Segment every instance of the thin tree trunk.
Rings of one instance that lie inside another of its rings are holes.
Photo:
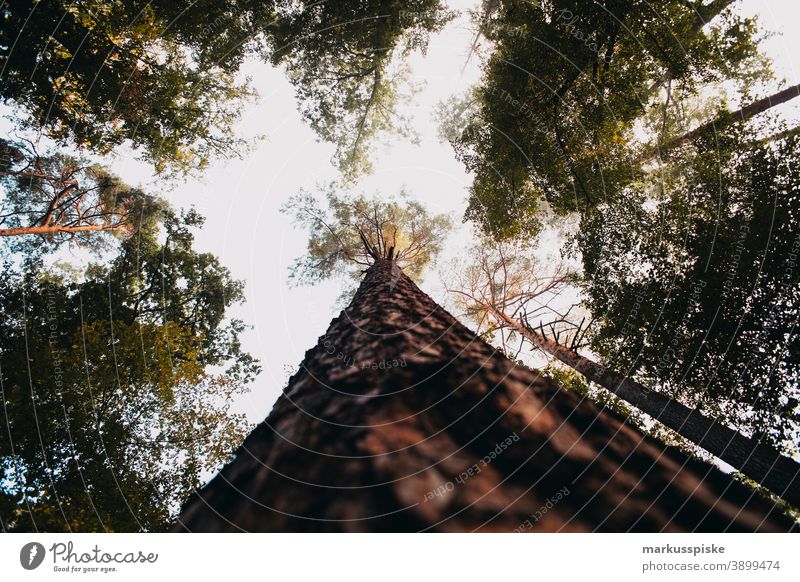
[[[417,288],[392,261],[378,260],[368,270],[352,302],[311,349],[265,421],[250,434],[227,466],[183,506],[175,531],[629,531],[789,531],[794,525],[771,505],[712,466],[692,459],[643,435],[615,415],[600,411],[594,404],[528,368],[513,363],[458,322]]]
[[[692,30],[692,37],[699,33],[702,28],[717,16],[724,10],[734,3],[737,0],[714,0],[709,4],[704,6],[699,2],[695,5],[695,9],[697,12],[697,18]]]
[[[601,386],[641,411],[649,415],[691,442],[726,462],[748,477],[766,487],[795,506],[800,507],[800,464],[768,446],[745,436],[734,430],[671,398],[648,389],[644,386],[623,376],[613,373],[603,366],[537,333],[501,311],[489,306],[494,315],[541,349],[593,382]]]
[[[71,227],[67,226],[50,225],[48,226],[37,226],[0,229],[0,237],[5,236],[36,235],[49,235],[61,233],[69,233],[105,231],[113,230],[120,227],[117,225],[84,225]]]
[[[640,158],[640,163],[647,163],[676,148],[689,143],[704,133],[714,128],[719,130],[729,123],[736,121],[746,121],[763,112],[800,96],[800,84],[798,84],[753,102],[731,113],[725,113],[685,134],[666,143],[656,150],[647,153]]]

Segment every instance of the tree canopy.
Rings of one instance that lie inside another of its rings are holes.
[[[754,21],[737,16],[730,8],[734,1],[690,2],[621,0],[609,3],[589,3],[566,0],[546,2],[486,1],[480,20],[480,33],[488,39],[490,53],[480,82],[463,105],[450,113],[461,117],[461,130],[451,137],[458,156],[474,175],[467,215],[495,239],[534,234],[538,209],[544,201],[558,212],[569,212],[616,200],[624,186],[641,177],[640,151],[635,138],[636,129],[647,129],[658,141],[659,121],[677,94],[689,99],[705,87],[732,78],[765,78],[771,73],[757,50],[758,32]]]
[[[234,129],[244,105],[255,96],[239,71],[246,58],[260,54],[274,64],[284,64],[301,100],[300,108],[321,139],[337,144],[336,163],[349,174],[369,168],[368,144],[376,135],[389,129],[409,136],[407,124],[397,113],[403,57],[426,46],[428,35],[441,27],[451,16],[440,0],[345,2],[260,2],[252,0],[194,1],[187,5],[163,0],[93,0],[76,4],[61,0],[27,1],[5,5],[0,23],[1,62],[0,99],[14,107],[18,123],[62,143],[104,154],[127,142],[162,174],[200,173],[212,158],[239,155],[247,148]]]
[[[142,229],[138,237],[121,242],[119,255],[109,264],[91,266],[83,277],[77,279],[34,263],[22,275],[10,270],[0,283],[0,368],[4,421],[8,427],[0,440],[0,512],[4,529],[16,531],[149,531],[163,528],[186,496],[201,483],[201,475],[217,468],[249,429],[243,416],[230,410],[233,396],[245,390],[260,366],[240,345],[243,323],[225,317],[227,307],[242,300],[241,286],[213,256],[193,250],[191,228],[201,222],[197,215],[167,213],[163,228]]]
[[[164,201],[137,188],[130,187],[119,178],[100,165],[56,151],[40,154],[32,142],[0,140],[0,237],[26,237],[11,246],[16,250],[30,253],[54,250],[64,243],[76,243],[82,247],[97,250],[108,247],[108,239],[97,234],[110,233],[118,237],[130,236],[140,228],[149,229],[162,218],[167,206]]]
[[[407,120],[398,114],[397,105],[402,99],[402,84],[406,81],[402,59],[415,50],[425,50],[430,34],[440,29],[452,16],[441,0],[372,0],[361,2],[322,2],[302,0],[281,11],[268,36],[271,47],[270,61],[285,66],[291,82],[296,86],[302,114],[321,138],[336,145],[334,163],[349,179],[371,169],[369,151],[377,135],[386,132],[393,132],[407,138],[412,136]]]
[[[440,252],[444,239],[451,227],[451,220],[444,214],[433,215],[419,202],[409,198],[403,191],[397,197],[368,197],[363,194],[349,194],[341,191],[332,183],[326,190],[326,207],[313,195],[304,191],[292,197],[282,210],[292,215],[297,225],[309,230],[307,253],[295,262],[291,270],[291,279],[297,283],[306,284],[342,275],[360,278],[362,268],[382,259],[394,261],[409,277],[419,280],[429,262]]]
[[[60,0],[7,2],[0,20],[0,43],[3,67],[0,76],[0,98],[14,106],[23,125],[62,142],[104,153],[126,142],[141,149],[142,156],[162,172],[186,172],[202,169],[213,156],[229,156],[244,144],[234,136],[233,125],[250,93],[247,84],[235,77],[244,56],[252,47],[258,31],[274,18],[272,4],[246,0],[214,1],[202,0],[186,5],[167,1],[117,0],[110,2],[96,0],[74,3]]]
[[[769,443],[796,452],[800,412],[798,382],[797,308],[800,289],[796,260],[798,245],[797,217],[800,212],[797,135],[753,145],[747,141],[749,130],[732,126],[725,132],[695,143],[693,162],[677,168],[657,194],[643,187],[627,189],[624,203],[602,206],[585,216],[576,240],[584,263],[587,304],[601,324],[592,337],[592,348],[618,370],[634,372],[638,378],[733,425],[743,427]]]
[[[413,141],[412,126],[400,111],[414,88],[406,61],[453,17],[443,0],[284,1],[198,0],[187,4],[158,0],[20,0],[0,8],[0,94],[20,138],[0,138],[0,237],[5,276],[0,280],[0,387],[6,431],[0,438],[0,526],[7,531],[159,530],[174,516],[178,503],[224,461],[249,427],[231,406],[261,369],[240,341],[246,327],[229,309],[244,300],[243,287],[213,254],[196,250],[193,233],[204,221],[196,211],[177,212],[158,194],[128,185],[97,160],[123,146],[134,148],[162,177],[201,172],[216,157],[238,156],[247,146],[235,131],[245,104],[255,96],[241,70],[248,59],[259,58],[283,69],[296,92],[300,112],[319,138],[334,145],[340,180],[314,193],[299,191],[282,208],[309,235],[305,254],[291,265],[291,282],[306,285],[337,277],[349,286],[367,270],[390,277],[421,305],[427,301],[398,270],[419,282],[443,249],[452,221],[408,195],[361,194],[345,189],[370,168],[376,139],[387,131]],[[797,256],[800,251],[800,137],[796,129],[753,118],[800,94],[800,84],[762,96],[772,68],[758,48],[763,35],[756,20],[738,15],[733,0],[536,0],[485,0],[474,18],[487,55],[478,86],[441,106],[441,130],[472,177],[465,217],[485,236],[457,270],[461,308],[509,354],[525,342],[545,350],[589,348],[592,368],[622,376],[646,392],[692,407],[786,453],[797,454],[800,431]],[[544,276],[534,254],[547,221],[572,215],[581,222],[568,247],[584,267],[577,296],[576,275],[555,259]],[[93,250],[91,266],[80,272],[53,262],[58,250]],[[587,394],[597,392],[562,371],[550,371]],[[569,316],[580,298],[591,325]],[[727,106],[729,93],[742,103],[736,112]]]

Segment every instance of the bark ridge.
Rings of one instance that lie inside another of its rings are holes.
[[[794,525],[770,504],[712,466],[696,461],[645,436],[618,418],[536,372],[512,362],[457,321],[419,289],[392,261],[378,260],[367,272],[351,304],[333,322],[292,378],[266,420],[255,428],[221,472],[186,502],[173,529],[179,531],[790,531]]]

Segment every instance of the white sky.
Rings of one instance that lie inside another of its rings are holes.
[[[243,337],[244,347],[262,361],[263,372],[237,406],[255,423],[264,419],[287,381],[287,369],[296,368],[336,314],[334,303],[339,294],[337,282],[328,282],[313,287],[289,288],[287,266],[305,251],[307,233],[292,227],[290,218],[278,212],[281,205],[302,187],[312,190],[316,184],[335,180],[338,176],[330,161],[335,148],[319,141],[297,112],[294,90],[279,70],[254,60],[244,67],[262,98],[246,112],[241,127],[242,136],[266,134],[266,141],[257,144],[248,159],[216,164],[207,171],[202,181],[190,181],[167,196],[175,206],[194,205],[208,220],[198,236],[198,247],[215,253],[237,278],[246,280],[247,304],[230,312],[255,327]],[[408,109],[420,138],[419,146],[396,140],[377,150],[374,162],[375,172],[358,182],[358,190],[396,194],[402,186],[434,212],[451,213],[458,224],[464,211],[469,178],[448,144],[440,143],[431,115],[436,104],[451,94],[461,93],[478,79],[479,63],[475,58],[461,75],[473,34],[465,19],[451,23],[442,33],[433,37],[426,58],[415,54],[410,61],[413,82],[424,86]],[[146,166],[121,159],[114,168],[131,182],[149,182]],[[469,8],[472,1],[450,2],[454,8]]]
[[[253,59],[243,71],[251,76],[262,99],[246,111],[239,133],[246,137],[266,133],[266,141],[256,144],[247,159],[212,164],[201,181],[192,180],[165,194],[174,206],[195,206],[208,220],[197,238],[199,249],[215,253],[237,278],[246,280],[247,303],[230,312],[254,327],[243,336],[244,347],[262,361],[263,371],[248,393],[236,405],[253,423],[264,419],[286,382],[288,369],[296,367],[327,327],[335,313],[334,304],[338,291],[335,281],[308,288],[288,288],[287,265],[305,251],[306,234],[291,227],[290,218],[277,212],[283,203],[299,189],[338,178],[330,162],[334,147],[319,142],[297,112],[293,89],[280,71]],[[397,193],[401,186],[435,212],[451,212],[457,225],[461,223],[470,179],[447,143],[440,143],[432,116],[433,108],[451,94],[461,94],[479,78],[479,61],[475,57],[461,74],[474,35],[465,16],[432,37],[426,58],[416,54],[410,61],[413,81],[424,85],[409,109],[421,141],[417,146],[396,139],[374,155],[375,173],[361,181],[358,188],[367,192]],[[775,61],[779,75],[794,84],[800,81],[800,36],[795,32],[800,21],[800,3],[796,0],[745,0],[739,4],[744,14],[760,14],[764,28],[785,33],[768,41],[765,48]],[[119,156],[111,165],[128,182],[147,186],[155,193],[157,184],[149,168],[127,156]],[[462,227],[447,252],[455,255],[462,249],[469,233]],[[435,274],[422,286],[438,300],[443,300]],[[469,0],[450,0],[453,9],[467,9],[477,3]]]
[[[203,230],[198,235],[198,246],[219,256],[236,278],[245,279],[247,303],[231,312],[254,327],[243,336],[244,347],[261,360],[264,369],[250,390],[236,405],[253,423],[264,419],[287,381],[288,370],[296,368],[336,314],[334,304],[340,290],[335,282],[300,288],[289,288],[287,266],[305,251],[306,233],[293,228],[289,218],[277,210],[296,191],[338,178],[330,162],[334,146],[319,142],[297,112],[294,90],[279,70],[254,60],[245,67],[261,97],[259,102],[248,109],[241,125],[242,136],[267,135],[266,141],[257,144],[249,158],[213,165],[201,181],[190,181],[168,195],[174,205],[193,205],[208,218]],[[466,15],[449,24],[442,32],[432,37],[426,56],[414,55],[410,62],[413,82],[423,85],[408,110],[421,141],[418,146],[394,139],[374,153],[375,173],[361,180],[357,187],[368,192],[397,193],[401,186],[435,212],[450,212],[458,225],[465,209],[470,177],[455,157],[449,144],[440,142],[432,115],[434,106],[452,94],[461,94],[479,79],[480,60],[475,57],[463,68],[474,36]],[[768,40],[764,49],[775,61],[776,72],[791,83],[800,82],[800,38],[795,31],[800,23],[800,3],[796,0],[745,0],[739,4],[742,14],[759,15],[765,29],[783,33]],[[116,169],[131,182],[148,182],[148,168],[129,161],[116,164]],[[469,234],[465,227],[455,234],[448,254],[458,253]],[[444,299],[435,273],[422,286],[440,301]],[[449,0],[451,8],[467,10],[477,4],[470,0]]]

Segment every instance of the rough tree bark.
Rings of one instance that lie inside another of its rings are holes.
[[[615,416],[527,368],[515,364],[463,326],[416,287],[391,261],[378,260],[368,271],[351,304],[332,323],[315,348],[308,351],[299,371],[293,376],[268,417],[247,438],[226,468],[184,504],[175,531],[683,531],[789,531],[794,525],[768,503],[720,471],[647,438]]]
[[[649,415],[688,440],[731,465],[745,475],[769,489],[795,506],[800,507],[800,464],[772,448],[742,434],[667,396],[651,390],[632,380],[609,370],[605,367],[545,337],[491,306],[487,306],[495,316],[538,347],[593,382],[601,386],[643,412]]]

